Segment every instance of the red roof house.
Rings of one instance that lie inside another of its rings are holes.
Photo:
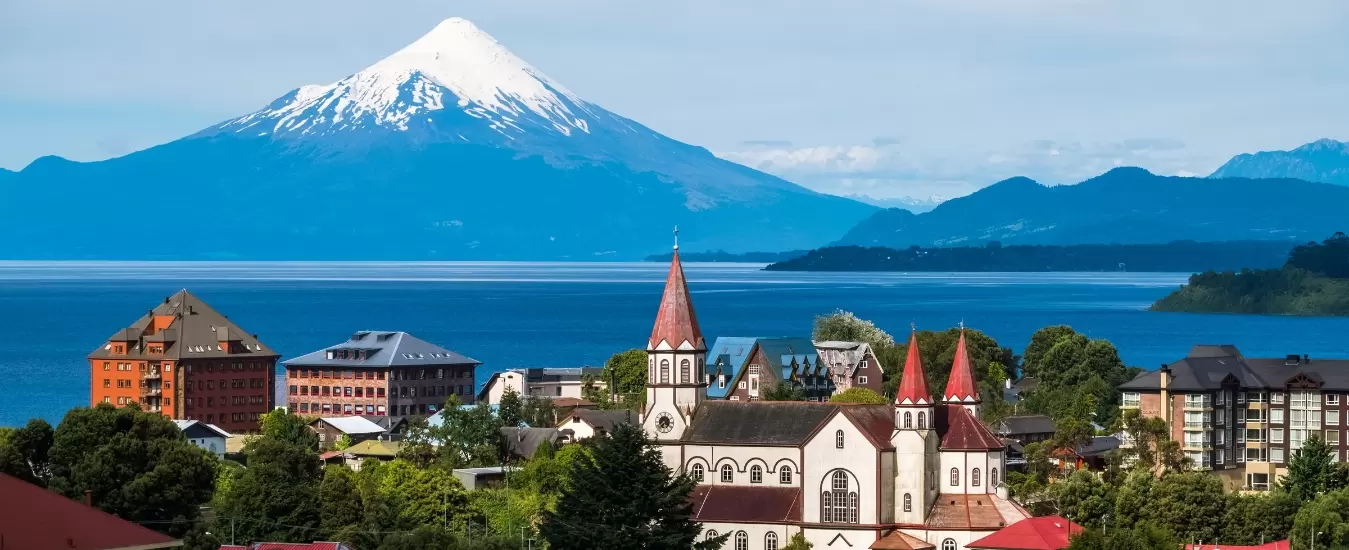
[[[1070,537],[1082,531],[1082,527],[1060,516],[1045,516],[1030,518],[1014,523],[987,536],[967,544],[965,548],[984,550],[1061,550],[1068,547]]]
[[[0,538],[0,549],[135,550],[149,550],[180,547],[182,542],[105,512],[5,474],[0,474]]]

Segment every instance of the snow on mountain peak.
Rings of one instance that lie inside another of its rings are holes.
[[[570,137],[573,131],[590,132],[586,117],[594,117],[587,103],[518,57],[470,21],[456,17],[445,20],[406,47],[364,69],[332,84],[303,86],[260,111],[222,124],[220,128],[237,132],[251,130],[260,135],[324,135],[335,131],[381,127],[394,130],[407,130],[414,119],[452,107],[482,122],[489,129],[504,135],[526,131],[525,126],[547,129]]]

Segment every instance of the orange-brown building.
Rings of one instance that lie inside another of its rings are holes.
[[[167,298],[128,327],[119,330],[88,356],[91,370],[91,404],[108,403],[120,406],[138,402],[144,410],[159,412],[171,419],[198,420],[221,427],[227,431],[245,431],[257,428],[259,415],[272,409],[275,366],[279,355],[185,289]]]

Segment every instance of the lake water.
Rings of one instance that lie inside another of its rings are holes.
[[[518,367],[599,365],[614,352],[646,345],[668,265],[652,263],[376,263],[0,262],[0,419],[0,426],[19,424],[34,416],[57,422],[69,407],[87,405],[90,384],[85,355],[175,291],[186,287],[289,359],[340,342],[357,330],[404,330],[484,362],[478,382],[495,370]],[[847,308],[902,338],[911,321],[923,329],[945,329],[963,321],[1021,353],[1036,328],[1065,323],[1091,336],[1114,341],[1127,364],[1150,368],[1181,358],[1195,343],[1236,344],[1248,355],[1280,356],[1291,353],[1349,358],[1349,319],[1152,313],[1143,309],[1184,281],[1186,274],[1126,273],[765,273],[751,264],[685,264],[704,336],[808,336],[814,315]]]

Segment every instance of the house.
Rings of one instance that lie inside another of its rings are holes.
[[[911,344],[895,402],[884,405],[710,399],[707,362],[715,361],[700,330],[676,248],[647,348],[649,358],[646,403],[639,420],[667,467],[690,476],[696,484],[691,496],[694,520],[702,525],[701,539],[729,533],[728,548],[781,548],[798,532],[817,548],[933,548],[957,550],[1030,516],[1028,512],[1006,496],[1004,443],[978,420],[981,403],[963,331],[957,345],[948,384],[938,400],[929,391],[917,346]],[[771,377],[816,376],[833,385],[811,341],[766,344],[762,338],[755,341],[764,358],[758,371],[760,387]],[[746,382],[756,360],[751,355],[737,376]],[[699,376],[686,375],[697,364]]]
[[[630,424],[637,424],[637,416],[635,412],[627,409],[617,410],[594,410],[578,409],[573,411],[558,424],[557,429],[571,432],[569,436],[565,436],[567,441],[572,442],[611,432],[616,425],[625,423]]]
[[[328,417],[315,419],[308,425],[318,435],[321,448],[332,448],[344,435],[353,443],[375,439],[386,433],[386,429],[378,424],[360,416],[350,417]]]
[[[1113,436],[1094,436],[1087,443],[1078,445],[1071,451],[1066,448],[1055,450],[1052,455],[1060,469],[1088,469],[1094,471],[1100,471],[1105,470],[1109,454],[1121,446],[1121,440]]]
[[[406,332],[388,331],[360,331],[353,334],[344,342],[283,362],[286,369],[286,406],[292,413],[331,416],[373,415],[380,416],[433,415],[446,401],[448,396],[455,395],[464,403],[474,403],[475,371],[481,363],[471,358],[420,339]]]
[[[1120,385],[1122,410],[1136,410],[1144,417],[1164,418],[1171,426],[1171,438],[1179,443],[1196,470],[1207,470],[1222,478],[1226,489],[1268,490],[1279,477],[1286,475],[1287,461],[1311,435],[1318,435],[1331,449],[1336,461],[1345,461],[1349,443],[1344,434],[1349,403],[1349,359],[1318,359],[1296,353],[1276,358],[1245,357],[1234,345],[1197,345],[1182,359]]]
[[[342,451],[343,460],[346,466],[353,470],[359,470],[363,461],[368,460],[393,461],[402,449],[403,444],[399,442],[376,440],[368,440],[356,444]]]
[[[741,372],[760,338],[754,337],[718,337],[705,357],[705,374],[707,378],[706,394],[709,399],[729,399]]]
[[[219,550],[355,550],[343,543],[337,542],[290,543],[265,542],[245,546],[239,545],[222,545]]]
[[[608,388],[603,368],[587,367],[576,368],[544,368],[510,369],[492,375],[478,393],[478,400],[499,405],[501,397],[508,388],[523,396],[582,399],[586,380],[592,380],[595,387],[602,389]]]
[[[970,543],[965,548],[983,550],[1060,550],[1068,548],[1071,538],[1082,531],[1082,526],[1059,516],[1045,516],[1026,519],[1012,524],[992,534]]]
[[[174,422],[192,444],[220,457],[225,456],[228,440],[233,436],[214,425],[201,422],[197,420],[175,420]]]
[[[92,506],[87,497],[84,503],[65,498],[59,494],[4,474],[0,474],[0,538],[0,549],[71,549],[124,550],[151,550],[182,547],[182,542],[102,511]]]
[[[821,361],[812,341],[808,338],[778,338],[755,338],[753,347],[746,358],[742,367],[729,378],[729,388],[721,388],[722,379],[715,380],[719,390],[726,389],[725,399],[732,401],[756,401],[761,399],[764,393],[783,382],[795,383],[803,388],[809,401],[826,401],[836,388],[827,366]]]
[[[454,477],[459,480],[464,487],[470,490],[476,490],[501,487],[505,485],[507,476],[514,468],[503,466],[468,468],[451,470]]]
[[[368,415],[362,415],[361,417],[380,426],[384,430],[387,435],[396,436],[403,434],[406,430],[408,423],[407,417]]]
[[[878,394],[884,394],[883,367],[869,344],[860,342],[832,341],[823,341],[813,343],[819,359],[828,369],[830,378],[835,387],[835,393],[855,387],[870,389]]]
[[[1016,404],[1036,388],[1040,385],[1038,378],[1030,377],[1024,377],[1014,383],[1009,379],[1005,381],[1005,386],[1003,391],[1004,401],[1009,404]]]
[[[506,449],[511,456],[523,459],[528,459],[532,457],[540,446],[547,442],[555,448],[561,444],[564,440],[573,437],[569,434],[556,428],[504,427],[500,429]]]
[[[1056,430],[1053,419],[1045,415],[1026,415],[1022,416],[1011,416],[1006,418],[996,426],[995,432],[1001,437],[1014,440],[1022,445],[1029,443],[1048,440],[1053,437]]]

